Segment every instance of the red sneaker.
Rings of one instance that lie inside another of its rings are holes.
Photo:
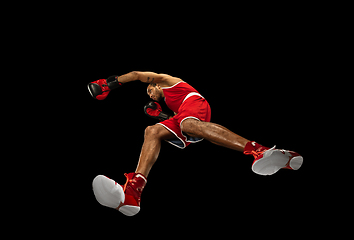
[[[282,168],[287,169],[298,170],[301,166],[303,162],[303,157],[299,154],[295,152],[286,150],[275,149],[275,146],[271,148],[265,147],[253,141],[254,142],[248,142],[244,150],[244,154],[249,155],[253,155],[255,159],[252,165],[252,170],[256,173],[262,175],[272,175],[278,171]]]
[[[141,196],[143,190],[146,184],[147,180],[145,176],[143,174],[139,173],[130,173],[125,175],[127,179],[127,180],[123,188],[125,196],[125,201],[119,205],[116,209],[120,211],[122,213],[127,216],[133,216],[137,214],[140,210],[140,206]]]

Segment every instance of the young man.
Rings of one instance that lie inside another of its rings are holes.
[[[93,182],[93,190],[96,198],[100,204],[116,209],[128,216],[132,216],[136,214],[140,211],[140,206],[141,194],[146,184],[149,173],[151,169],[158,157],[161,147],[161,141],[165,140],[174,145],[182,149],[193,143],[206,139],[212,143],[238,151],[242,152],[247,155],[253,155],[255,159],[252,166],[252,170],[256,173],[262,175],[272,175],[282,168],[297,170],[302,166],[303,158],[297,152],[266,147],[237,135],[223,126],[210,122],[211,114],[211,110],[209,105],[205,98],[196,90],[182,79],[170,76],[166,74],[158,74],[151,72],[140,72],[134,71],[121,76],[112,76],[107,79],[101,79],[88,84],[88,88],[92,96],[99,100],[105,99],[111,90],[119,87],[123,84],[133,81],[139,80],[144,83],[148,83],[147,92],[150,97],[155,101],[159,101],[164,98],[167,106],[176,114],[172,117],[166,117],[157,103],[153,103],[148,109],[147,114],[153,117],[165,120],[152,126],[147,127],[145,131],[145,137],[136,171],[133,173],[125,174],[127,180],[124,186],[121,186],[114,181],[102,175],[97,176]]]

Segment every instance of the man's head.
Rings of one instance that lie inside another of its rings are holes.
[[[156,101],[160,101],[163,97],[164,99],[164,94],[162,89],[158,84],[154,83],[150,83],[147,88],[147,93],[151,99],[152,99]]]

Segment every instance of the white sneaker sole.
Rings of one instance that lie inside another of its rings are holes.
[[[119,208],[119,211],[125,215],[128,216],[133,216],[137,214],[140,210],[140,207],[133,206],[127,205],[123,205],[123,206]]]
[[[97,175],[99,176],[96,176],[92,183],[94,195],[95,195],[96,199],[101,205],[112,208],[117,208],[121,203],[125,201],[125,195],[123,191],[123,188],[113,180],[108,178],[107,177],[102,175]]]
[[[252,171],[260,175],[271,175],[275,173],[287,165],[288,161],[289,162],[289,166],[294,170],[298,170],[301,166],[303,161],[303,157],[301,156],[296,156],[292,158],[290,162],[289,161],[290,153],[285,153],[287,154],[282,153],[279,149],[274,149],[275,147],[274,145],[274,147],[264,152],[263,158],[262,158],[255,162],[252,166]]]
[[[289,164],[292,169],[294,170],[298,170],[301,166],[303,162],[303,157],[301,156],[296,156],[292,158]]]

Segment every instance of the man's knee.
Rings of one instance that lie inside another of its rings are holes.
[[[164,135],[163,128],[161,125],[154,125],[152,126],[148,126],[145,130],[145,138],[149,137],[162,139]]]

